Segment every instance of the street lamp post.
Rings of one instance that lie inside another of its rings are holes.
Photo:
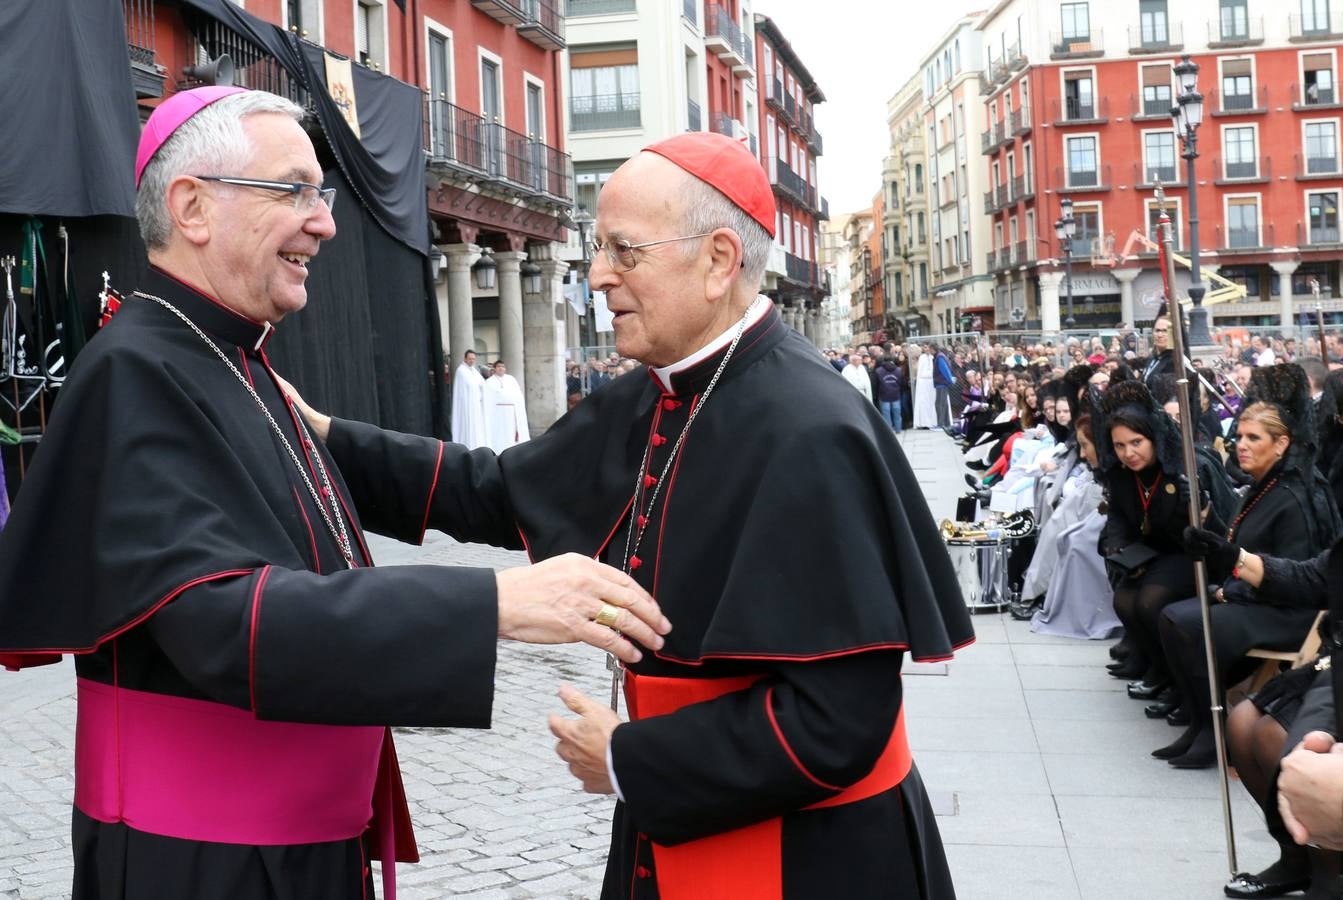
[[[591,300],[591,291],[588,281],[591,262],[589,244],[589,235],[591,227],[595,224],[595,219],[581,205],[573,219],[579,230],[583,264],[584,295],[585,299],[584,308],[584,344],[591,349],[596,343],[595,303]]]
[[[1206,289],[1201,277],[1198,201],[1195,161],[1199,155],[1197,148],[1197,131],[1203,120],[1203,96],[1197,90],[1199,67],[1187,54],[1172,68],[1179,82],[1181,92],[1171,113],[1175,128],[1182,142],[1182,156],[1186,163],[1186,180],[1189,198],[1190,270],[1190,285],[1188,290],[1193,306],[1189,314],[1188,344],[1193,347],[1207,346],[1212,343],[1207,324],[1207,311],[1201,305]]]
[[[1055,222],[1056,234],[1062,246],[1065,258],[1065,279],[1067,283],[1067,315],[1065,326],[1069,329],[1075,328],[1074,304],[1071,263],[1072,242],[1076,233],[1076,221],[1073,215],[1073,200],[1064,196],[1060,201],[1061,216]]]

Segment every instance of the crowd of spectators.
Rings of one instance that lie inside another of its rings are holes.
[[[1223,888],[1231,897],[1271,897],[1304,890],[1309,897],[1343,897],[1339,857],[1328,834],[1343,834],[1343,806],[1321,813],[1320,796],[1343,796],[1343,754],[1338,751],[1331,665],[1343,637],[1343,556],[1339,504],[1343,497],[1343,339],[1332,334],[1325,345],[1257,335],[1244,339],[1223,335],[1219,354],[1188,372],[1202,522],[1192,527],[1169,321],[1163,317],[1152,328],[1149,347],[1133,332],[1050,344],[960,342],[868,346],[826,351],[829,361],[876,404],[893,428],[939,426],[919,413],[920,396],[940,402],[936,374],[945,362],[955,384],[955,424],[946,429],[963,445],[973,497],[998,512],[1030,510],[1038,531],[1013,547],[1008,575],[1020,595],[1011,612],[1036,631],[1082,639],[1121,639],[1110,648],[1110,670],[1148,718],[1164,719],[1179,735],[1150,755],[1177,769],[1202,769],[1218,764],[1201,600],[1196,595],[1194,560],[1206,565],[1215,664],[1220,685],[1240,699],[1227,717],[1228,761],[1261,809],[1281,857],[1264,871],[1239,874]],[[1255,648],[1291,654],[1318,645],[1308,664],[1264,679]]]

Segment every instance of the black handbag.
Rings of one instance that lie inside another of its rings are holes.
[[[1107,556],[1106,561],[1125,575],[1132,576],[1145,567],[1160,555],[1156,550],[1142,543],[1135,542]]]

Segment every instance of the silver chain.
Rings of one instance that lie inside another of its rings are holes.
[[[202,339],[226,365],[252,397],[286,450],[337,545],[348,568],[355,568],[352,545],[339,509],[339,502],[326,467],[299,419],[300,436],[311,450],[314,464],[329,498],[329,506],[323,503],[306,470],[284,433],[250,382],[214,341],[185,314],[163,298],[136,290],[133,294],[157,303],[175,315]]]
[[[666,479],[691,426],[718,382],[744,333],[746,324],[759,299],[758,297],[748,308],[739,322],[734,338],[708,385],[691,411],[688,419],[673,445],[648,504],[648,517],[644,517],[644,524],[639,526],[639,496],[652,454],[652,443],[647,446],[636,481],[631,509],[634,516],[628,533],[622,569],[629,573],[629,562],[638,549],[651,518],[651,514]],[[635,537],[636,526],[639,532]]]

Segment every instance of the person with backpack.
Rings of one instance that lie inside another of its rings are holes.
[[[900,365],[894,358],[887,356],[876,366],[877,393],[878,407],[884,420],[890,424],[895,433],[900,433],[903,427],[902,416],[902,395],[905,389],[904,377]]]

